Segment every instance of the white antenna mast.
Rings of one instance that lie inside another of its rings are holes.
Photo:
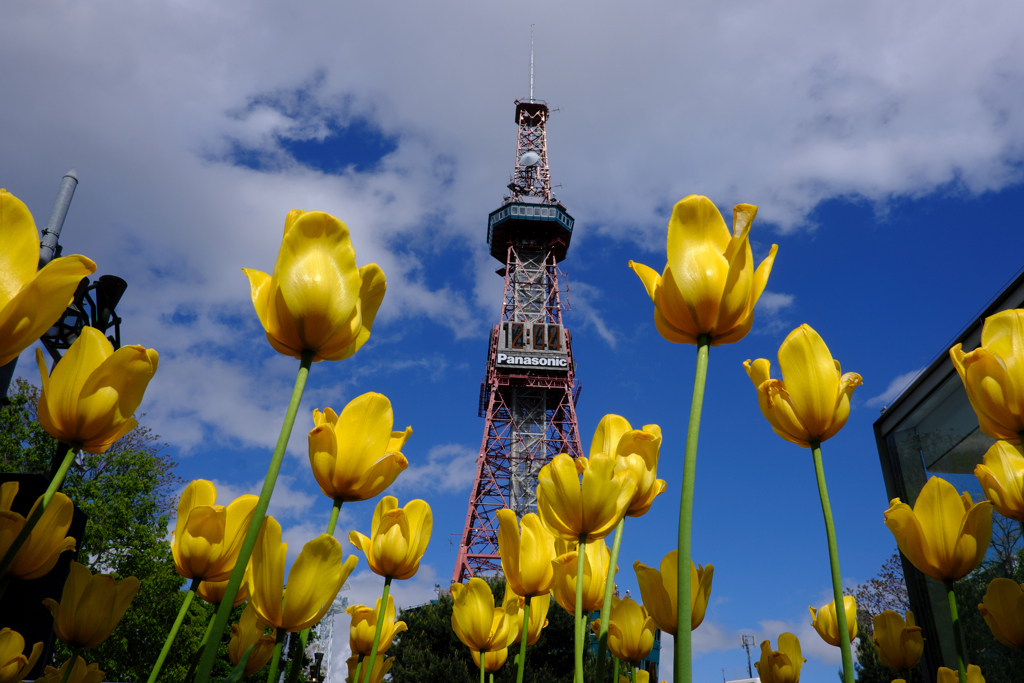
[[[534,28],[534,24],[531,24],[531,49],[530,72],[530,101],[534,102]]]

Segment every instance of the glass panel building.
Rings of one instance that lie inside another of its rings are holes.
[[[983,434],[959,376],[950,359],[948,349],[941,349],[933,362],[884,409],[873,425],[888,499],[898,498],[913,507],[923,486],[933,474],[948,480],[960,491],[969,491],[975,501],[986,498],[972,472],[994,440]],[[925,681],[931,681],[938,666],[956,669],[956,656],[951,619],[945,590],[941,583],[922,574],[901,556],[912,611],[923,630],[925,649],[921,662]],[[949,344],[961,343],[965,352],[979,347],[984,319],[1002,310],[1024,308],[1024,270]],[[976,609],[976,605],[959,605],[959,612]]]

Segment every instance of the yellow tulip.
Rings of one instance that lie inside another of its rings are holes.
[[[329,407],[322,412],[313,410],[315,428],[308,433],[309,455],[313,473],[323,493],[330,498],[347,502],[362,501],[375,497],[391,485],[399,474],[407,468],[408,462],[400,450],[413,432],[410,426],[403,432],[392,432],[394,420],[391,403],[384,395],[370,392],[357,397],[347,405],[339,416]]]
[[[662,437],[659,425],[645,425],[642,430],[634,430],[626,419],[618,415],[608,414],[603,417],[599,423],[592,441],[590,451],[591,458],[600,452],[616,456],[615,472],[626,471],[637,483],[637,488],[627,509],[626,516],[637,517],[646,513],[657,496],[664,492],[667,486],[666,482],[657,478],[657,465]]]
[[[351,543],[365,554],[371,570],[378,575],[403,580],[414,576],[418,570],[420,561],[427,548],[432,530],[432,513],[429,504],[422,500],[412,500],[402,509],[394,496],[384,496],[375,509],[371,525],[371,537],[366,536],[355,531],[350,532],[349,538]]]
[[[634,562],[634,568],[644,604],[658,628],[674,636],[678,630],[677,605],[677,550],[672,550],[663,559],[660,565],[660,571],[649,567],[638,561]],[[714,569],[713,565],[697,566],[691,561],[691,630],[696,629],[703,621],[711,593]]]
[[[645,607],[638,604],[630,598],[620,599],[614,596],[609,621],[607,647],[618,659],[636,664],[643,660],[653,648],[656,625]],[[591,625],[595,635],[599,634],[601,624],[596,621]]]
[[[99,669],[96,663],[86,665],[85,660],[79,656],[75,660],[72,670],[65,683],[100,683],[104,680],[105,672]],[[72,660],[68,659],[59,669],[46,665],[44,675],[36,680],[36,683],[59,683],[64,680],[64,675]]]
[[[323,534],[306,543],[294,562],[288,575],[287,591],[284,584],[284,574],[288,544],[281,541],[281,526],[274,518],[268,516],[263,523],[252,556],[252,570],[249,581],[250,602],[260,619],[271,627],[289,632],[300,631],[319,622],[327,612],[345,581],[356,566],[358,559],[352,554],[343,564],[341,543],[331,535]]]
[[[105,641],[117,625],[134,598],[140,587],[139,579],[130,576],[117,583],[112,576],[104,574],[93,575],[85,566],[72,560],[68,577],[64,585],[60,603],[50,598],[43,599],[43,603],[53,616],[55,634],[64,642],[72,647],[92,648]]]
[[[991,538],[992,505],[989,501],[973,502],[968,492],[959,497],[953,485],[938,477],[931,477],[921,491],[913,509],[896,498],[892,500],[890,508],[885,513],[885,523],[895,537],[900,550],[919,571],[940,581],[960,579],[975,569],[984,557]]]
[[[882,664],[892,669],[910,669],[917,665],[923,653],[924,643],[921,627],[917,626],[911,611],[907,610],[905,621],[897,612],[886,610],[873,618],[874,630],[872,637]]]
[[[75,255],[53,259],[39,271],[40,239],[32,216],[25,204],[4,189],[0,189],[0,265],[0,366],[10,363],[60,319],[71,302],[81,280],[96,270],[95,262],[83,256]]]
[[[217,494],[215,485],[209,481],[200,479],[189,482],[179,501],[176,527],[172,535],[171,547],[177,571],[185,578],[216,582],[225,581],[229,578],[238,557],[245,534],[251,521],[259,496],[245,495],[239,497],[228,506],[215,505]]]
[[[132,414],[138,409],[146,389],[158,366],[158,352],[136,345],[124,346],[115,351],[112,345],[99,330],[86,326],[53,371],[52,376],[48,374],[41,350],[35,350],[41,377],[42,389],[38,407],[38,421],[51,436],[67,444],[74,444],[91,453],[105,452],[109,446],[138,425]]]
[[[527,629],[527,645],[531,646],[535,644],[548,624],[547,614],[549,610],[551,597],[550,593],[531,597],[529,623]],[[511,628],[515,638],[509,645],[520,644],[522,639],[523,621],[526,598],[516,594],[510,583],[506,580],[503,606],[514,601],[517,612],[514,623]]]
[[[485,660],[485,672],[493,672],[499,669],[505,664],[508,654],[508,646],[499,650],[493,651],[489,651],[484,654]],[[474,663],[478,668],[480,667],[481,653],[476,651],[471,651],[471,653]]]
[[[63,493],[57,492],[45,510],[25,542],[19,550],[6,574],[18,579],[33,579],[41,577],[50,572],[63,552],[76,549],[76,539],[66,536],[72,521],[74,506],[71,500]],[[26,523],[27,518],[10,510],[19,489],[19,482],[6,482],[0,488],[0,557],[4,556]],[[41,495],[33,505],[28,517],[41,502]]]
[[[395,657],[386,658],[380,657],[375,659],[373,669],[368,683],[382,683],[385,675],[389,672],[394,661]],[[359,682],[354,679],[355,672],[359,661],[359,655],[353,655],[346,661],[348,672],[345,681],[348,683],[361,683],[363,679],[365,667],[370,663],[368,658],[363,660],[363,666],[360,670]]]
[[[1024,428],[1024,345],[1024,309],[1000,311],[986,319],[983,327],[980,347],[968,353],[963,353],[961,343],[950,348],[950,356],[963,382],[966,392],[979,421],[981,431],[992,438],[1019,443]]]
[[[41,654],[43,649],[43,643],[39,642],[34,645],[29,656],[24,655],[25,642],[21,634],[9,628],[3,628],[0,632],[0,683],[14,683],[22,681],[33,667]]]
[[[772,650],[769,640],[761,642],[761,660],[755,664],[762,683],[798,683],[802,666],[806,659],[802,657],[800,644],[798,639],[793,633],[784,633],[779,636],[779,650]]]
[[[347,225],[324,212],[292,210],[286,218],[283,240],[272,275],[250,269],[242,269],[250,281],[252,301],[269,342],[278,353],[299,358],[304,351],[315,351],[314,360],[343,360],[353,355],[368,340],[374,320],[386,290],[385,275],[374,262],[359,268]]]
[[[381,599],[377,598],[375,609],[365,605],[352,605],[347,608],[347,612],[350,616],[350,652],[361,655],[369,655],[372,651],[378,616],[381,605]],[[408,628],[404,621],[395,622],[396,610],[393,597],[389,594],[379,644],[377,650],[378,655],[385,653],[390,648],[395,634],[405,632]]]
[[[233,665],[237,666],[245,652],[252,646],[253,650],[244,668],[245,675],[249,675],[260,670],[268,663],[272,656],[276,640],[276,630],[269,634],[264,633],[266,626],[259,618],[251,602],[246,607],[240,616],[239,623],[231,626],[231,637],[228,646],[228,656]]]
[[[676,343],[696,344],[699,335],[710,335],[712,345],[731,343],[741,340],[751,329],[755,304],[764,290],[777,252],[777,245],[772,245],[769,254],[755,270],[748,233],[757,211],[757,206],[742,203],[734,207],[733,230],[731,234],[719,211],[707,197],[691,195],[675,204],[668,227],[667,248],[667,263],[661,276],[647,266],[630,261],[629,265],[641,279],[655,307],[654,317],[656,328],[666,340]]]
[[[635,683],[649,683],[650,679],[650,673],[643,669],[636,669],[635,674],[636,678]],[[620,674],[619,679],[619,683],[634,683],[632,677]]]
[[[757,391],[759,407],[775,433],[785,440],[809,449],[811,441],[823,442],[833,436],[846,424],[850,409],[850,398],[855,388],[862,384],[862,377],[856,373],[842,373],[839,362],[834,360],[828,348],[815,330],[805,324],[792,331],[780,346],[777,357],[784,380],[770,378],[770,360],[745,361],[744,366]]]
[[[555,558],[555,540],[534,512],[524,515],[521,522],[522,530],[520,535],[520,523],[512,510],[506,508],[498,511],[499,530],[498,539],[503,573],[516,594],[525,597],[544,595],[550,591],[554,581],[554,573],[552,562]]]
[[[584,570],[582,604],[582,612],[587,613],[601,609],[603,601],[610,560],[610,553],[604,539],[593,542],[588,542],[585,547],[584,558]],[[560,540],[555,542],[557,556],[553,563],[555,579],[552,590],[552,594],[558,604],[571,614],[575,614],[576,587],[578,554],[576,550],[579,544]]]
[[[196,592],[197,596],[208,603],[215,605],[219,605],[224,596],[228,582],[228,580],[214,582],[203,580],[200,584]],[[248,587],[248,579],[251,572],[251,563],[247,569],[232,606],[236,607],[249,600]]]
[[[536,494],[539,518],[553,535],[566,541],[576,541],[584,536],[588,543],[605,537],[612,532],[631,504],[637,488],[636,481],[625,471],[616,472],[616,458],[600,452],[589,459],[583,457],[573,460],[569,455],[561,453],[539,471]]]
[[[809,610],[812,616],[812,626],[825,642],[836,647],[840,647],[840,637],[834,601],[830,602],[817,610],[809,606]],[[857,637],[858,627],[856,616],[857,612],[856,599],[852,596],[844,596],[844,607],[850,643]]]
[[[974,473],[985,493],[997,512],[1006,517],[1024,522],[1024,458],[1021,446],[1012,444],[1006,441],[996,441],[985,454],[982,463],[976,466]]]
[[[992,632],[995,639],[1007,646],[1018,649],[1024,648],[1024,593],[1023,586],[1009,579],[995,578],[989,583],[982,603],[977,606],[979,610]]]
[[[937,671],[937,683],[959,683],[959,675],[957,671],[944,667],[939,667]],[[981,673],[980,668],[976,665],[968,665],[966,671],[967,683],[985,683],[985,680]]]
[[[509,600],[500,607],[495,606],[492,592],[487,582],[479,577],[473,577],[465,584],[454,583],[451,587],[451,594],[454,601],[451,621],[453,629],[460,641],[472,650],[478,652],[489,652],[507,648],[515,639],[514,628],[518,603]]]

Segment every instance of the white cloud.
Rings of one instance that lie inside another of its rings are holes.
[[[795,295],[768,291],[764,291],[758,301],[755,308],[755,317],[756,331],[763,334],[774,334],[785,330],[788,324],[782,313],[792,306],[795,300]]]
[[[268,514],[280,522],[304,518],[309,510],[322,494],[305,492],[294,487],[295,477],[280,475],[275,483],[274,492],[268,508]],[[218,504],[227,504],[239,496],[246,494],[259,495],[263,485],[263,479],[251,484],[231,484],[214,479],[218,494]],[[306,537],[303,543],[319,533]],[[321,528],[327,523],[325,519]]]
[[[401,474],[392,486],[396,490],[421,491],[427,489],[436,492],[456,492],[465,488],[472,484],[475,478],[478,452],[460,444],[445,444],[432,447],[428,453],[426,464],[410,461],[410,466]]]
[[[768,291],[764,291],[758,301],[757,306],[764,310],[767,314],[777,314],[782,310],[789,307],[793,304],[795,299],[794,295]]]
[[[916,379],[925,368],[922,367],[897,376],[891,381],[884,392],[867,400],[864,405],[871,407],[880,405],[884,406],[894,399],[908,386]]]
[[[603,295],[599,288],[574,279],[570,287],[571,298],[570,303],[572,311],[580,314],[583,318],[584,328],[589,327],[595,332],[614,350],[618,342],[617,336],[603,317],[600,310],[600,301]]]
[[[882,212],[890,200],[936,192],[983,193],[1021,181],[1024,145],[1024,45],[1018,36],[1024,5],[1006,0],[969,14],[952,0],[824,4],[808,0],[687,7],[658,2],[627,10],[612,2],[508,5],[398,3],[313,4],[296,11],[268,1],[157,2],[125,7],[86,0],[73,8],[48,0],[13,6],[0,26],[0,88],[12,106],[0,108],[0,150],[7,186],[44,221],[61,174],[75,165],[81,179],[62,238],[66,253],[89,252],[103,272],[118,273],[130,283],[121,307],[126,340],[159,347],[163,362],[142,410],[172,445],[188,449],[211,437],[235,445],[273,445],[295,365],[270,356],[253,318],[241,266],[271,270],[286,212],[293,207],[325,209],[346,220],[361,263],[377,261],[388,275],[389,291],[379,315],[382,326],[407,318],[430,319],[460,337],[480,335],[495,315],[499,291],[480,221],[498,203],[511,166],[515,138],[510,101],[525,91],[526,12],[544,14],[537,26],[537,93],[559,108],[550,125],[550,159],[559,194],[577,219],[574,243],[600,235],[662,249],[666,207],[690,192],[709,194],[723,209],[739,200],[759,204],[759,223],[788,231],[809,227],[808,214],[823,200],[841,197],[872,203]],[[362,172],[349,164],[331,175],[303,166],[288,154],[285,141],[325,139],[331,129],[361,119],[394,142],[394,150]],[[580,286],[579,313],[613,348],[620,333],[600,315],[599,296]],[[760,313],[771,330],[789,295],[765,295]],[[238,146],[267,163],[259,171],[229,163]],[[463,268],[440,272],[433,260],[455,249]],[[629,111],[622,121],[608,119],[609,93]],[[177,311],[194,311],[196,322],[182,326],[167,319]],[[298,430],[292,450],[302,451]]]

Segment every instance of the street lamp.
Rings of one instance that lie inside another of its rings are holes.
[[[315,652],[314,655],[314,668],[313,672],[312,683],[321,683],[320,672],[322,661],[324,657],[324,652]]]
[[[106,336],[116,350],[121,347],[120,328],[121,318],[116,314],[115,309],[127,287],[126,281],[115,275],[102,275],[92,284],[88,278],[83,278],[75,294],[74,299],[61,318],[41,337],[40,341],[56,363],[80,335],[83,328],[87,326],[93,327],[105,333],[112,328],[114,333]]]

